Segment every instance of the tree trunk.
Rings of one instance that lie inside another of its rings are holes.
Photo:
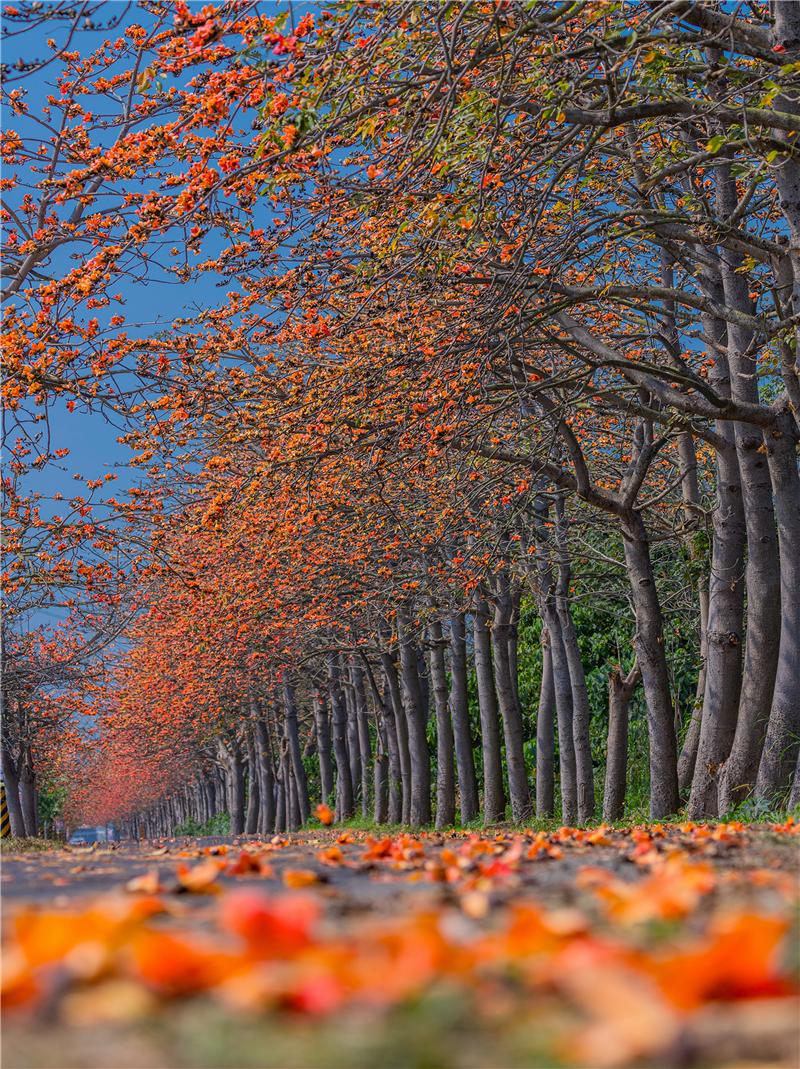
[[[428,652],[429,672],[433,694],[436,722],[437,746],[436,810],[435,823],[437,830],[451,826],[455,823],[455,782],[454,759],[454,738],[448,703],[448,693],[442,627],[438,620],[428,626],[428,640],[430,647]]]
[[[336,798],[337,820],[342,821],[351,818],[354,812],[354,801],[349,759],[347,748],[347,713],[340,683],[339,656],[331,653],[328,657],[328,679],[332,717],[333,745],[337,776]]]
[[[400,820],[405,824],[410,823],[411,801],[411,763],[406,722],[397,670],[394,659],[389,652],[381,652],[381,660],[386,688],[393,713],[398,747],[398,755],[400,767],[401,807]]]
[[[423,719],[427,729],[427,725],[431,719],[431,699],[430,686],[428,676],[424,645],[420,642],[415,644],[416,662],[419,683],[420,703]]]
[[[513,819],[520,824],[530,819],[532,811],[530,793],[524,756],[522,723],[514,693],[509,657],[509,636],[508,632],[512,611],[510,584],[507,576],[500,576],[495,593],[495,606],[491,638],[497,698],[503,730],[509,786],[509,796]]]
[[[718,576],[714,584],[704,577],[698,581],[700,617],[700,668],[691,720],[685,736],[678,764],[679,791],[684,795],[690,788],[694,778],[708,692],[710,717],[735,717],[740,693],[740,667],[731,666],[733,647],[716,641],[710,649],[708,639],[713,614],[717,633],[724,634],[719,625],[727,618],[730,633],[741,635],[743,627],[741,579],[744,569],[745,532],[738,459],[735,452],[734,431],[728,422],[716,421],[715,432],[729,443],[715,458],[716,484],[716,501],[712,519],[711,575]],[[727,329],[723,319],[705,313],[701,318],[711,368],[708,381],[720,396],[730,398],[730,377],[726,355]],[[691,523],[693,507],[700,504],[696,475],[696,457],[691,436],[682,433],[679,440],[682,469],[682,495],[687,522]],[[716,263],[707,263],[699,275],[706,296],[720,306],[725,302],[720,274]],[[725,679],[723,688],[709,689],[709,672],[716,680]],[[727,577],[728,586],[715,568],[715,558]],[[694,561],[693,542],[689,536],[689,557]],[[664,281],[672,287],[672,275]],[[677,328],[673,323],[673,333],[677,335]]]
[[[521,595],[518,583],[512,582],[511,591],[511,615],[508,627],[508,651],[509,669],[513,695],[519,719],[524,725],[524,718],[520,695],[519,684],[519,626]]]
[[[790,811],[800,806],[800,750],[798,750],[793,779],[792,786],[788,801],[788,807]]]
[[[259,777],[252,726],[248,723],[246,738],[248,794],[244,829],[246,834],[256,834],[258,830],[260,807],[260,788]]]
[[[285,683],[283,689],[285,717],[284,721],[289,757],[293,775],[294,787],[294,797],[299,815],[298,826],[305,823],[309,818],[310,808],[307,781],[300,744],[297,711],[294,688],[289,683]]]
[[[388,685],[384,679],[383,695],[379,689],[372,666],[366,656],[361,655],[369,682],[375,713],[377,748],[377,753],[384,755],[386,762],[383,772],[379,775],[376,768],[373,779],[376,784],[382,775],[386,781],[386,813],[383,820],[398,824],[402,818],[402,776],[397,733],[395,712]],[[379,802],[376,797],[374,801],[375,812],[379,811]]]
[[[23,750],[22,758],[20,763],[19,786],[19,796],[24,818],[26,832],[29,837],[37,837],[39,830],[36,779],[32,756],[29,745],[26,745]]]
[[[276,810],[275,825],[275,833],[282,833],[286,831],[287,827],[287,791],[284,776],[284,770],[283,761],[279,760],[277,766]]]
[[[259,833],[264,835],[271,834],[275,831],[276,814],[275,807],[275,780],[273,762],[268,731],[263,719],[259,719],[256,723],[256,751],[260,781],[260,792]]]
[[[700,665],[691,716],[678,759],[678,785],[682,797],[689,788],[694,774],[699,743],[706,679],[709,584],[701,540],[700,525],[705,522],[698,476],[697,454],[694,439],[690,432],[681,432],[677,440],[680,463],[682,508],[684,519],[683,541],[692,569],[699,573],[696,580],[699,616],[699,651]],[[724,327],[719,319],[707,315],[704,324],[710,343],[712,334],[717,345],[709,346],[712,363],[711,382],[723,359],[718,353],[724,342]],[[662,282],[665,287],[672,289],[675,283],[672,258],[662,249]],[[666,326],[673,341],[679,337],[674,301],[665,301]],[[716,279],[717,301],[721,296],[721,287],[715,270],[712,275]],[[727,376],[723,385],[725,390],[730,390]],[[707,271],[704,277],[707,282],[712,276]]]
[[[302,812],[300,807],[298,785],[292,759],[291,745],[286,739],[283,755],[284,780],[286,784],[286,791],[287,831],[295,831],[299,829],[302,823]]]
[[[536,755],[536,816],[542,818],[551,818],[554,814],[554,726],[555,694],[550,637],[547,628],[543,628],[541,636],[542,660],[542,676],[537,716]]]
[[[320,774],[321,790],[321,801],[326,804],[330,804],[334,797],[334,783],[331,747],[330,725],[328,714],[326,696],[320,688],[315,688],[313,696],[313,706]]]
[[[235,740],[227,742],[219,739],[220,754],[222,758],[226,774],[227,803],[230,820],[230,835],[241,835],[244,830],[244,778],[243,765],[238,744]]]
[[[619,668],[615,668],[609,675],[609,724],[603,806],[603,820],[608,821],[619,821],[623,815],[626,790],[629,711],[630,702],[640,678],[638,664],[636,664],[624,679]]]
[[[747,631],[744,671],[736,737],[729,748],[725,792],[729,804],[746,795],[752,787],[772,706],[781,632],[781,564],[773,503],[773,489],[763,433],[758,428],[736,423],[736,442],[742,478],[743,503],[747,528],[748,561],[746,577],[747,595]],[[752,331],[735,323],[728,326],[728,352],[731,374],[731,393],[735,399],[751,403],[759,403],[757,355]],[[737,311],[753,313],[747,281],[741,271],[743,256],[724,247],[720,253],[726,303]],[[718,203],[720,214],[725,222],[736,209],[739,199],[729,163],[718,165]]]
[[[428,825],[431,821],[431,797],[430,760],[427,742],[427,709],[424,704],[418,669],[416,644],[412,641],[409,616],[406,610],[399,609],[397,616],[400,654],[403,701],[406,717],[411,765],[411,789],[410,822],[416,825]]]
[[[450,616],[449,625],[451,680],[450,711],[453,729],[460,800],[461,824],[466,824],[475,818],[479,811],[478,789],[473,756],[469,714],[465,617],[462,613]]]
[[[556,498],[556,535],[558,551],[559,577],[556,587],[556,608],[561,626],[561,633],[571,686],[572,708],[572,730],[575,755],[576,778],[579,822],[586,823],[593,817],[595,808],[594,785],[590,735],[590,721],[591,717],[582,659],[568,599],[571,574],[566,520],[563,497]]]
[[[369,681],[375,709],[377,752],[386,758],[386,765],[380,776],[376,768],[373,783],[377,783],[381,775],[386,779],[386,813],[383,819],[393,823],[399,823],[402,818],[402,777],[394,709],[388,686],[384,680],[383,696],[379,690],[372,667],[365,656],[363,660]],[[376,796],[374,802],[375,812],[379,811],[379,801]]]
[[[369,803],[369,798],[371,786],[371,771],[372,757],[367,705],[364,687],[363,667],[354,659],[350,662],[350,678],[353,691],[357,724],[357,734],[360,758],[361,780],[361,795],[362,815],[366,821],[370,814]]]
[[[740,699],[743,595],[742,580],[744,569],[743,557],[745,533],[738,460],[732,447],[729,451],[719,450],[716,459],[717,499],[713,515],[712,557],[709,590],[709,615],[706,636],[706,687],[688,812],[691,820],[717,814],[717,777],[720,765],[728,755],[735,731]],[[731,428],[718,424],[718,432],[730,437]]]
[[[768,457],[774,488],[780,552],[781,605],[781,628],[777,669],[771,710],[756,783],[756,796],[772,800],[787,788],[796,763],[800,734],[800,481],[797,464],[797,427],[788,399],[784,395],[777,408],[776,424],[766,435]]]
[[[800,802],[800,755],[797,751],[800,732],[800,490],[797,469],[797,406],[788,402],[799,393],[797,355],[800,351],[800,187],[800,166],[795,153],[791,148],[778,168],[777,179],[780,205],[789,228],[788,259],[792,275],[791,310],[796,318],[794,348],[789,347],[790,365],[786,370],[788,397],[782,397],[776,406],[778,413],[775,427],[765,437],[774,492],[780,554],[781,604],[781,629],[777,671],[771,711],[756,783],[756,796],[771,799],[784,788],[794,767],[794,781],[789,801],[791,805]],[[787,61],[797,61],[800,50],[800,7],[794,3],[777,3],[771,6],[775,21],[772,30],[773,45],[787,51]],[[777,95],[773,107],[797,115],[800,109],[796,93]],[[775,137],[788,141],[790,135],[776,130]]]
[[[397,733],[397,720],[388,686],[385,686],[383,698],[384,722],[384,730],[383,735],[388,753],[388,809],[387,818],[389,823],[396,824],[401,823],[403,819],[403,777]]]
[[[353,689],[350,681],[346,660],[344,670],[345,676],[343,686],[343,691],[347,713],[347,744],[350,766],[350,772],[355,806],[361,798],[362,775],[357,713]]]
[[[650,774],[650,815],[658,819],[675,814],[679,806],[677,778],[677,747],[668,671],[665,657],[662,616],[650,556],[647,533],[640,512],[632,510],[621,518],[625,557],[636,621],[635,647],[643,681],[648,718]]]
[[[388,814],[388,759],[386,754],[378,751],[375,756],[373,771],[373,779],[374,801],[373,818],[376,824],[380,825],[387,822]]]
[[[484,790],[484,824],[494,824],[505,819],[505,801],[497,703],[492,670],[491,643],[488,626],[488,606],[482,594],[477,593],[474,600],[473,620],[474,658],[477,682],[483,766]]]
[[[559,746],[559,780],[563,823],[568,826],[575,824],[578,818],[578,799],[576,763],[572,722],[572,689],[568,663],[563,641],[560,621],[553,605],[547,615],[547,629],[550,635],[552,671],[553,675]]]
[[[548,527],[549,503],[544,494],[537,494],[534,504],[534,518],[536,537],[538,589],[536,593],[540,614],[549,637],[550,657],[558,730],[559,752],[559,773],[562,819],[566,826],[574,824],[578,816],[578,797],[573,723],[572,682],[563,639],[561,622],[556,605],[555,585],[550,553],[551,538]]]
[[[700,621],[700,668],[690,722],[685,735],[678,762],[678,776],[679,790],[682,796],[690,789],[695,768],[702,722],[702,711],[707,675],[707,637],[710,595],[708,577],[703,577],[698,582],[698,597]]]
[[[19,774],[17,762],[14,758],[9,745],[3,740],[2,749],[2,768],[6,791],[6,796],[12,835],[23,839],[27,834],[19,790]]]

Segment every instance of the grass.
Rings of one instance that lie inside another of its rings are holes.
[[[44,852],[50,850],[63,849],[65,845],[64,840],[58,840],[10,836],[0,839],[0,850],[4,853]]]
[[[742,803],[720,818],[704,818],[704,823],[712,824],[736,821],[752,824],[784,823],[790,816],[800,821],[800,805],[791,809],[774,807],[762,801],[751,799]],[[564,825],[561,817],[535,818],[519,826],[510,819],[501,823],[485,825],[481,815],[464,824],[458,822],[438,830],[443,833],[463,831],[487,832],[493,830],[511,830],[515,828],[537,831],[554,832]],[[415,833],[434,830],[432,825],[424,826],[408,824],[378,824],[372,819],[355,814],[350,820],[333,825],[338,830],[360,831],[382,836]],[[10,854],[39,852],[63,849],[64,841],[38,838],[21,838],[12,836],[0,840],[0,851]],[[193,837],[229,835],[229,822],[227,813],[220,813],[203,825],[190,821],[176,828],[174,835]],[[623,828],[652,822],[646,806],[632,808],[622,820],[610,823],[612,828]],[[321,831],[325,826],[312,817],[300,830],[305,831]],[[679,813],[663,819],[664,824],[687,819],[684,813]],[[606,824],[599,815],[582,826],[595,827]]]
[[[191,819],[182,824],[177,826],[174,833],[177,836],[201,837],[206,836],[224,836],[229,834],[230,822],[228,814],[224,812],[217,814],[204,823],[199,823]]]
[[[269,1015],[241,1017],[207,1004],[176,1006],[145,1022],[116,1026],[101,1023],[80,1029],[59,1024],[38,1031],[17,1024],[4,1030],[4,1053],[9,1064],[34,1069],[51,1069],[55,1064],[73,1069],[123,1069],[170,1066],[174,1069],[306,1069],[323,1066],[327,1069],[372,1069],[381,1065],[409,1069],[469,1069],[501,1065],[506,1069],[554,1069],[553,1053],[544,1050],[541,1022],[504,1020],[501,1026],[478,1025],[455,993],[443,988],[385,1015],[338,1015],[332,1020],[303,1020]]]
[[[800,820],[800,805],[792,809],[773,807],[753,799],[738,806],[730,812],[720,817],[705,817],[701,823],[714,824],[736,821],[753,824],[783,823],[790,817]],[[515,828],[536,831],[554,832],[563,826],[563,820],[558,816],[551,818],[533,818],[525,823],[517,824],[510,819],[504,822],[486,825],[480,815],[467,823],[456,822],[438,830],[445,834],[449,832],[466,831],[484,832],[494,829],[510,830]],[[378,824],[372,820],[357,815],[344,822],[335,824],[335,828],[368,832],[382,836],[433,830],[433,825],[391,824]],[[647,806],[631,808],[621,820],[608,823],[603,820],[601,814],[579,826],[590,828],[602,825],[620,829],[648,823],[673,823],[687,820],[686,813],[680,812],[656,821],[651,818]],[[300,830],[319,831],[324,827],[313,817]]]

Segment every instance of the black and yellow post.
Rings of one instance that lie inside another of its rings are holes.
[[[11,832],[9,815],[6,798],[6,793],[4,783],[0,780],[0,839],[9,836]]]

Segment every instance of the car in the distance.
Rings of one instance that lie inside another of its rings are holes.
[[[116,830],[113,825],[104,825],[102,826],[93,826],[79,827],[72,832],[68,840],[68,845],[91,845],[95,843],[117,842],[119,837]]]

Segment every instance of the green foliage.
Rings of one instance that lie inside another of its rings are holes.
[[[784,823],[789,816],[800,818],[800,805],[796,806],[791,810],[787,808],[786,804],[782,804],[780,799],[748,798],[734,807],[720,819],[727,821],[739,821],[745,823]]]
[[[62,814],[63,807],[67,794],[66,786],[46,781],[40,785],[38,795],[38,809],[39,819],[42,824],[50,824]]]
[[[230,835],[230,819],[227,811],[217,814],[203,824],[191,819],[176,827],[175,836],[189,836],[193,837]]]
[[[615,573],[599,578],[588,570],[588,565],[576,560],[571,595],[571,609],[581,652],[591,713],[591,743],[598,805],[602,796],[608,728],[608,675],[614,666],[629,670],[634,661],[633,640],[635,626],[624,579]],[[683,732],[688,724],[694,702],[699,663],[696,605],[682,605],[677,594],[665,598],[664,637],[673,696]],[[525,757],[532,776],[536,760],[536,724],[542,674],[541,636],[543,625],[532,597],[523,597],[519,622],[518,679],[525,729]],[[648,733],[643,691],[639,686],[630,704],[629,765],[626,811],[646,819],[649,791]],[[708,553],[707,538],[698,536],[694,560],[654,549],[654,568],[666,592],[694,590],[698,565],[697,557]],[[469,679],[470,716],[474,739],[480,739],[476,678],[473,671]],[[602,546],[605,558],[621,559],[622,547],[612,536]],[[480,773],[481,759],[480,748],[476,744],[475,759]],[[556,787],[558,795],[558,740],[556,736]],[[603,596],[598,598],[598,583],[603,583]]]
[[[320,764],[317,758],[316,747],[313,754],[304,754],[303,759],[303,766],[305,771],[308,790],[309,798],[321,798],[321,787]]]

